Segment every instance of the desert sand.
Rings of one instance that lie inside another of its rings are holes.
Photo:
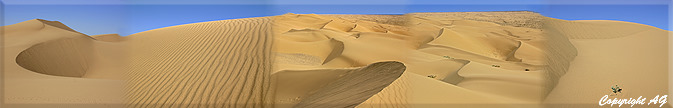
[[[93,107],[123,107],[119,103],[123,102],[124,86],[125,82],[122,77],[124,71],[117,65],[122,65],[127,62],[122,61],[119,57],[125,57],[123,44],[98,41],[86,35],[73,30],[61,23],[56,21],[48,21],[40,19],[36,19],[2,27],[4,30],[3,60],[3,87],[5,107],[30,107],[28,108],[61,107],[88,108]]]
[[[550,27],[546,29],[552,29],[566,36],[577,50],[576,57],[570,64],[567,72],[559,80],[558,84],[549,95],[544,102],[550,104],[554,107],[595,107],[600,97],[613,93],[610,88],[615,85],[623,88],[623,92],[609,98],[637,98],[641,96],[648,99],[646,102],[658,95],[668,95],[669,84],[668,83],[668,45],[669,35],[671,32],[650,26],[639,24],[626,22],[599,20],[571,21],[567,21],[549,18],[546,25]],[[633,107],[658,107],[658,105],[642,106],[637,105]],[[668,103],[661,107],[672,107]]]
[[[304,108],[327,107],[416,107],[420,108],[471,107],[483,108],[502,107],[522,108],[555,107],[598,107],[598,101],[602,96],[612,94],[610,86],[617,85],[625,89],[622,93],[610,97],[629,98],[641,96],[650,98],[668,94],[668,31],[645,25],[618,21],[569,21],[545,17],[533,12],[471,12],[411,13],[403,15],[374,15],[294,14],[203,22],[173,26],[146,31],[126,36],[107,34],[89,36],[78,32],[57,21],[37,19],[4,26],[3,73],[5,106],[29,108],[50,107],[131,107],[135,108],[162,107],[275,107],[279,108],[300,107]]]

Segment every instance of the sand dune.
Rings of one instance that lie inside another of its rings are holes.
[[[637,33],[658,28],[641,24],[626,22],[619,21],[599,20],[590,20],[572,21],[568,21],[557,19],[551,18],[547,18],[545,22],[545,26],[553,27],[554,29],[559,31],[561,34],[565,35],[570,39],[607,39],[623,37],[633,35]],[[594,31],[592,32],[585,32],[587,31]]]
[[[611,95],[610,87],[618,85],[625,90],[622,93],[615,96],[610,96],[610,98],[636,98],[640,96],[650,99],[657,95],[664,95],[668,94],[668,62],[667,41],[671,32],[641,25],[624,22],[604,21],[578,21],[574,22],[560,21],[555,25],[549,25],[559,31],[565,31],[560,34],[569,36],[571,42],[577,50],[577,56],[570,64],[567,73],[559,79],[559,83],[549,95],[544,103],[549,103],[551,107],[595,107],[596,99],[606,95]],[[571,27],[592,27],[591,29],[577,29]],[[608,26],[594,27],[589,25],[600,25],[609,25]],[[653,107],[651,106],[641,106],[635,105],[638,107]],[[664,105],[664,107],[670,107],[670,105]]]
[[[21,52],[16,58],[16,63],[26,69],[40,73],[50,75],[62,76],[75,77],[82,77],[86,72],[89,68],[89,64],[93,63],[92,52],[92,42],[90,38],[82,36],[82,37],[53,40],[37,44]]]
[[[138,55],[129,62],[134,66],[130,66],[129,92],[128,97],[129,107],[262,107],[269,105],[263,104],[269,91],[271,46],[270,25],[270,18],[250,18],[246,19],[227,20],[198,23],[171,27],[153,30],[130,35],[127,41],[131,46],[131,55]]]
[[[545,38],[535,35],[541,34],[539,30],[530,33],[533,29],[529,28],[510,28],[487,22],[465,21],[459,21],[453,25],[436,24],[443,19],[424,18],[417,18],[418,21],[411,20],[415,26],[404,26],[384,24],[378,24],[374,22],[359,20],[353,17],[347,19],[338,17],[295,14],[285,14],[274,20],[274,27],[289,29],[275,31],[277,40],[301,42],[318,37],[322,40],[331,39],[343,43],[342,53],[333,60],[322,65],[304,65],[297,63],[276,62],[274,70],[336,69],[357,67],[382,61],[399,61],[406,66],[405,73],[390,85],[357,107],[392,107],[396,106],[419,107],[436,107],[462,103],[476,103],[481,102],[493,104],[512,103],[524,104],[524,108],[533,105],[542,101],[544,84],[541,69],[544,65],[539,58],[530,58],[527,54],[543,57],[537,47],[541,47],[538,41]],[[481,64],[488,68],[497,68],[489,66],[492,62],[504,67],[500,71],[513,71],[509,73],[485,73],[493,76],[506,75],[501,77],[504,82],[494,83],[488,78],[482,78],[474,75],[480,72],[479,67],[469,68],[464,67],[471,62],[475,64],[488,63],[489,65]],[[274,52],[284,53],[288,51],[310,55],[314,53],[323,52],[315,55],[324,55],[329,52],[330,47],[319,48],[318,46],[328,46],[329,43],[316,44],[312,45],[319,50],[309,50],[301,46],[291,47],[275,47]],[[505,60],[510,53],[524,57],[528,62],[514,62]],[[290,28],[285,24],[294,23],[299,20],[331,21],[327,23],[307,22],[294,25]],[[500,31],[486,32],[491,37],[474,37],[474,35],[493,28],[501,28]],[[284,37],[288,32],[310,31],[310,34],[292,37]],[[520,41],[533,41],[534,45],[526,44],[521,45]],[[278,42],[273,45],[284,46],[289,43]],[[314,52],[304,53],[305,51],[292,51],[297,49],[303,49]],[[424,89],[436,86],[441,86],[446,88]],[[484,84],[491,84],[497,86],[477,86]],[[519,53],[514,52],[523,45]],[[397,33],[384,31],[403,31]],[[493,107],[487,105],[474,107]],[[467,75],[466,80],[460,73]],[[436,83],[437,85],[418,83]],[[461,98],[452,97],[459,94]],[[522,107],[520,104],[511,107]],[[320,29],[320,24],[326,25]],[[419,17],[410,15],[405,17]],[[495,50],[501,51],[495,54]],[[512,89],[503,92],[507,88]],[[425,98],[435,99],[437,100],[429,100]],[[303,39],[296,39],[303,36]],[[529,34],[525,34],[527,29]]]
[[[645,25],[615,21],[567,21],[545,17],[533,12],[452,12],[448,13],[411,13],[403,15],[346,15],[288,14],[273,16],[203,22],[173,26],[146,31],[126,36],[108,34],[88,36],[74,30],[59,22],[39,19],[4,26],[4,60],[5,102],[12,107],[140,107],[343,107],[418,107],[422,108],[433,107],[488,108],[499,107],[526,108],[551,107],[596,107],[596,101],[602,96],[611,93],[609,87],[616,84],[625,89],[623,93],[615,97],[625,98],[668,94],[667,81],[667,31]]]
[[[510,70],[506,70],[493,67],[488,65],[476,62],[472,62],[467,65],[463,66],[457,73],[464,78],[456,85],[468,89],[488,93],[495,95],[499,95],[523,101],[534,102],[541,100],[543,96],[542,90],[543,84],[542,72],[538,71]]]
[[[5,62],[3,60],[4,70],[4,97],[6,106],[19,108],[58,107],[86,108],[97,107],[123,107],[119,103],[123,102],[124,86],[124,81],[115,79],[90,77],[87,76],[97,72],[93,72],[101,62],[115,62],[97,58],[100,54],[96,49],[96,45],[100,43],[85,35],[71,29],[57,21],[48,21],[40,19],[35,19],[3,27],[5,31],[4,39],[7,39],[3,46]],[[107,67],[114,68],[113,65]]]
[[[541,49],[525,42],[523,42],[519,41],[519,44],[514,51],[510,52],[511,53],[507,56],[507,60],[510,61],[520,62],[533,65],[544,65],[546,61],[544,59],[545,52]]]

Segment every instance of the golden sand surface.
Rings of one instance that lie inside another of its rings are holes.
[[[280,108],[297,107],[313,108],[320,107],[417,107],[422,108],[469,107],[488,108],[499,107],[526,108],[549,107],[598,107],[598,101],[602,96],[612,94],[610,86],[617,85],[625,89],[622,93],[611,97],[624,98],[651,97],[668,94],[668,31],[645,25],[627,22],[595,20],[569,21],[545,17],[533,12],[518,11],[514,12],[467,12],[413,13],[402,15],[342,15],[296,14],[202,22],[155,29],[126,36],[107,34],[88,36],[78,32],[57,21],[37,19],[4,26],[3,64],[4,102],[12,107],[36,108],[53,106],[82,108],[103,107],[131,107],[135,108],[194,107],[276,107]]]

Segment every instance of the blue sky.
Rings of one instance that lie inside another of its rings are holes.
[[[507,4],[545,4],[549,5],[552,4],[556,5],[561,4],[569,4],[573,5],[582,4],[600,4],[604,5],[623,4],[635,5],[646,4],[669,4],[671,0],[1,0],[6,4],[26,4],[30,5],[43,4],[51,5],[60,4],[82,4],[86,5],[97,4],[150,4],[154,5],[177,4],[181,5],[188,4],[199,4],[222,5],[231,5],[250,4],[263,5],[261,4],[270,5],[304,5],[309,4],[313,5],[317,4],[330,5],[427,5],[432,4],[434,5],[443,4],[496,4],[500,5]]]
[[[317,2],[313,0],[230,0],[226,1],[216,0],[198,0],[187,2],[179,0],[164,0],[160,2],[153,0],[136,0],[132,1],[110,0],[2,0],[4,4],[3,8],[4,14],[4,26],[36,18],[59,21],[78,31],[90,35],[117,33],[121,35],[127,35],[148,30],[164,27],[198,22],[253,17],[269,16],[290,13],[342,14],[400,14],[416,12],[458,12],[481,11],[535,11],[549,17],[570,20],[617,20],[646,24],[671,31],[669,18],[670,10],[670,0],[596,0],[592,1],[582,0],[517,0],[505,2],[501,0],[393,0],[371,0],[363,2],[354,2],[362,0],[354,0]]]

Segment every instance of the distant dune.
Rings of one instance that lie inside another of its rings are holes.
[[[96,40],[101,41],[112,42],[116,42],[123,41],[126,39],[121,36],[117,34],[105,34],[101,35],[94,35],[90,37],[92,37]]]
[[[403,15],[346,15],[288,14],[273,16],[204,22],[166,27],[124,36],[109,34],[88,36],[78,32],[57,21],[35,19],[3,27],[4,45],[3,92],[6,106],[30,108],[56,107],[81,108],[104,107],[162,108],[167,107],[275,107],[282,108],[299,107],[304,108],[327,107],[416,107],[420,108],[471,107],[483,108],[504,107],[520,108],[555,107],[597,107],[597,101],[604,95],[620,98],[651,97],[668,94],[668,31],[645,25],[618,21],[568,21],[545,17],[533,12],[522,11],[518,12],[467,12],[411,13]],[[618,85],[624,89],[621,94],[612,96],[610,87]]]

